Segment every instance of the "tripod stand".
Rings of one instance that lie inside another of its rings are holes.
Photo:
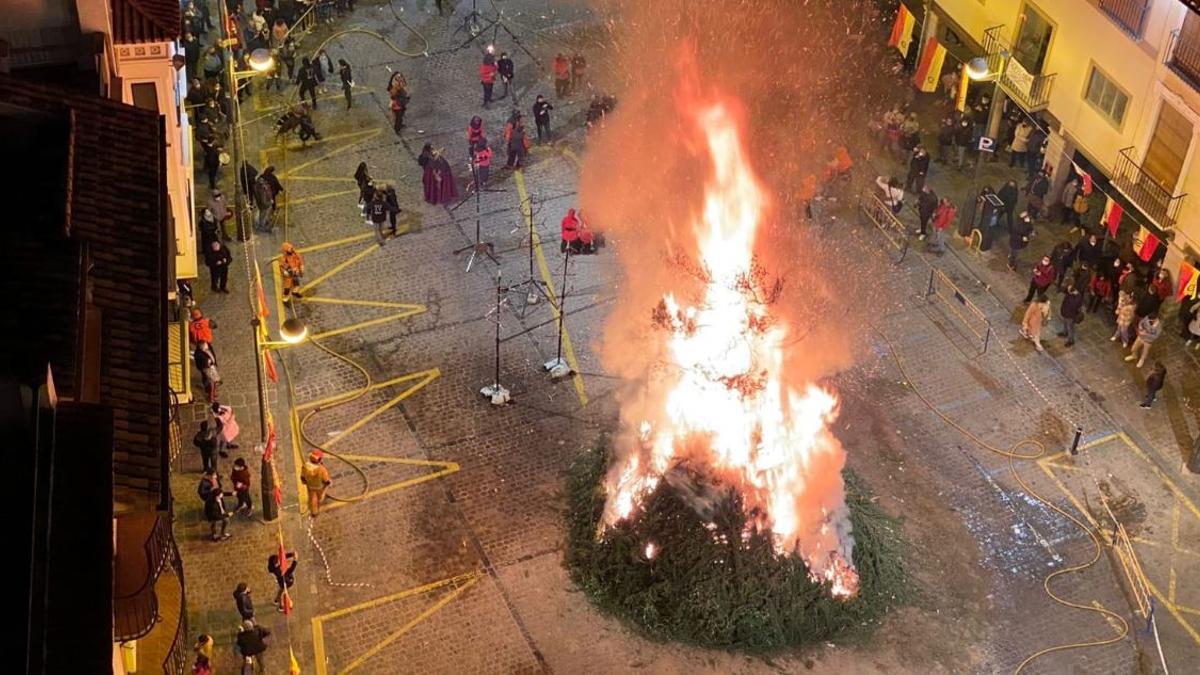
[[[565,301],[567,294],[567,276],[572,247],[569,245],[564,248],[563,274],[558,307],[557,343],[556,358],[543,364],[543,369],[555,380],[572,375],[573,371],[562,355],[565,313]]]
[[[527,223],[528,231],[528,275],[526,279],[510,287],[510,289],[526,288],[526,303],[519,317],[523,319],[529,306],[537,303],[539,295],[555,307],[555,302],[549,291],[548,284],[535,277],[534,270],[535,227],[534,222],[533,196],[529,196],[527,200],[522,202],[523,207],[528,201],[528,219]]]
[[[479,170],[473,153],[470,162],[474,184],[475,202],[476,210],[474,242],[452,252],[456,255],[466,252],[471,251],[465,270],[469,273],[480,254],[484,254],[494,262],[498,264],[498,260],[494,254],[494,246],[492,242],[486,242],[481,240],[481,211],[480,194],[484,189],[480,187]],[[464,203],[469,195],[449,210],[452,212]],[[502,192],[502,190],[485,190],[490,192]]]
[[[508,403],[511,399],[511,394],[505,387],[500,384],[500,351],[501,339],[500,334],[501,328],[500,315],[502,306],[505,301],[504,296],[508,289],[501,285],[502,270],[497,269],[496,278],[496,298],[494,307],[488,314],[494,314],[495,327],[494,342],[494,372],[493,383],[485,386],[480,391],[481,395],[489,399],[492,405],[500,406]]]
[[[477,0],[472,0],[472,11],[463,20],[462,25],[454,31],[454,35],[464,31],[470,36],[454,50],[461,49],[469,45],[490,29],[492,33],[491,45],[495,43],[500,29],[504,31],[519,48],[536,64],[540,66],[541,62],[521,41],[517,35],[508,27],[501,11],[492,3],[493,9],[496,13],[495,18],[491,19],[486,18],[478,11]]]

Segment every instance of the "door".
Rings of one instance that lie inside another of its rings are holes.
[[[1164,99],[1161,105],[1157,121],[1143,160],[1143,170],[1169,195],[1173,195],[1181,173],[1190,146],[1192,135],[1192,123]]]
[[[1013,47],[1013,58],[1031,74],[1040,75],[1043,71],[1054,30],[1053,23],[1032,4],[1024,4],[1022,13],[1018,18],[1018,34]]]

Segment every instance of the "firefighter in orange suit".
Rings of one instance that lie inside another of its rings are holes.
[[[291,243],[285,242],[282,247],[282,255],[280,261],[280,270],[283,281],[283,293],[285,301],[290,301],[292,294],[300,298],[299,286],[304,273],[304,266],[303,259]]]
[[[310,453],[308,461],[304,463],[301,472],[301,479],[307,489],[309,510],[311,516],[315,517],[319,512],[320,504],[324,497],[327,489],[332,483],[331,477],[323,462],[324,453],[320,450],[315,450]]]

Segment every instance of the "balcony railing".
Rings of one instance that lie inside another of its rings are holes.
[[[1036,112],[1044,109],[1048,106],[1050,93],[1056,74],[1031,74],[1011,56],[1011,48],[1000,35],[1004,25],[998,25],[984,31],[983,45],[990,73],[998,73],[999,84],[1005,93],[1028,112]]]
[[[1133,147],[1121,149],[1113,171],[1112,184],[1136,205],[1145,215],[1153,220],[1164,229],[1173,227],[1186,194],[1176,195],[1172,193],[1171,189],[1162,185],[1142,168],[1133,158]]]
[[[1151,0],[1099,0],[1099,8],[1106,14],[1125,32],[1135,39],[1140,40],[1142,36],[1145,20],[1150,8]]]
[[[1170,47],[1167,52],[1166,64],[1186,81],[1195,89],[1200,89],[1200,21],[1194,19],[1190,12],[1184,23],[1183,27],[1172,32]]]
[[[166,512],[152,511],[117,516],[117,554],[114,573],[114,642],[124,642],[141,638],[152,630],[158,618],[158,603],[154,585],[175,550],[170,518]],[[140,551],[135,543],[123,543],[148,530]]]
[[[182,675],[188,671],[188,662],[190,654],[188,639],[185,578],[183,573],[182,562],[176,542],[172,538],[172,555],[171,562],[180,586],[180,612],[179,621],[168,653],[163,663],[163,675]]]

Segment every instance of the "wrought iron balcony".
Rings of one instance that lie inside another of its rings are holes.
[[[1151,4],[1150,0],[1099,0],[1099,8],[1107,15],[1125,32],[1137,41],[1141,39],[1146,17],[1148,15]]]
[[[117,516],[117,546],[114,566],[114,641],[121,642],[139,639],[152,631],[158,618],[158,601],[155,591],[155,584],[174,552],[174,545],[170,519],[167,513],[158,511],[142,511]]]
[[[1011,56],[1011,47],[1000,35],[1004,25],[998,25],[984,31],[983,45],[990,73],[996,74],[1000,88],[1028,112],[1036,112],[1044,109],[1048,106],[1050,93],[1056,74],[1031,74]]]
[[[1165,61],[1167,65],[1194,88],[1200,90],[1200,18],[1192,12],[1188,12],[1182,27],[1172,32],[1170,45]]]
[[[1172,193],[1173,186],[1164,186],[1142,168],[1133,158],[1133,147],[1121,149],[1113,170],[1112,184],[1137,206],[1148,217],[1165,229],[1173,227],[1186,194],[1176,195]]]

